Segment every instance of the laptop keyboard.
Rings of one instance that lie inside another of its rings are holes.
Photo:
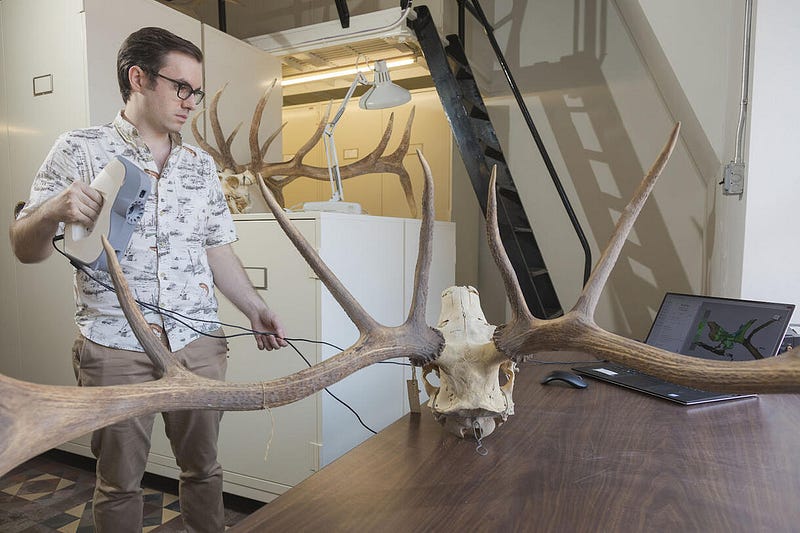
[[[604,363],[602,366],[603,370],[610,370],[616,374],[615,376],[605,375],[595,367],[590,374],[594,377],[624,386],[670,399],[691,401],[701,399],[709,400],[709,399],[738,397],[734,394],[718,394],[670,382],[625,366],[621,366],[614,363]]]
[[[614,369],[616,371],[620,374],[624,374],[636,376],[640,383],[646,383],[653,386],[667,384],[671,387],[677,390],[705,392],[694,388],[670,382],[641,372],[634,369],[623,367],[619,367]]]

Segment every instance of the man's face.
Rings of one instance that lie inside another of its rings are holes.
[[[157,74],[162,76],[154,76],[149,90],[144,90],[145,102],[145,107],[144,111],[151,126],[156,131],[165,133],[178,132],[182,127],[196,106],[194,95],[190,95],[187,99],[183,100],[177,96],[179,83],[188,85],[192,90],[200,88],[202,81],[202,64],[190,56],[179,52],[171,52],[165,56],[165,62]]]

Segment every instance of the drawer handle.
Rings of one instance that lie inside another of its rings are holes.
[[[266,267],[244,267],[244,269],[255,289],[264,290],[268,290],[268,273]]]

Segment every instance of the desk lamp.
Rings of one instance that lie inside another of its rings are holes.
[[[356,214],[361,214],[361,206],[357,203],[344,201],[342,183],[334,139],[334,129],[344,113],[347,104],[358,84],[371,86],[359,101],[359,107],[367,110],[388,108],[401,105],[410,101],[411,97],[409,91],[392,83],[385,60],[379,60],[375,62],[373,83],[369,83],[361,72],[357,72],[355,77],[341,105],[333,119],[327,124],[323,132],[323,142],[326,154],[332,193],[331,200],[322,202],[307,202],[303,204],[303,211],[323,211]]]

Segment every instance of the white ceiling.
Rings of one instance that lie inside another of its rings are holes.
[[[325,47],[324,39],[316,49],[276,54],[282,56],[284,77],[355,65],[359,58],[362,65],[365,59],[372,61],[412,55],[418,58],[415,64],[391,69],[391,79],[403,85],[406,79],[413,86],[429,85],[429,71],[412,33],[407,31],[389,32],[389,36],[367,38]],[[343,33],[333,0],[298,0],[292,1],[226,0],[226,32],[264,49],[270,49],[259,41],[259,36],[288,34],[301,28],[322,27],[328,32]],[[353,75],[284,87],[283,91],[287,104],[341,97],[353,81]],[[157,0],[162,3],[215,27],[219,27],[218,0]],[[363,24],[371,24],[364,15],[391,8],[392,17],[399,16],[399,2],[373,1],[352,1],[348,3],[352,26],[357,26],[360,19],[366,20]]]

